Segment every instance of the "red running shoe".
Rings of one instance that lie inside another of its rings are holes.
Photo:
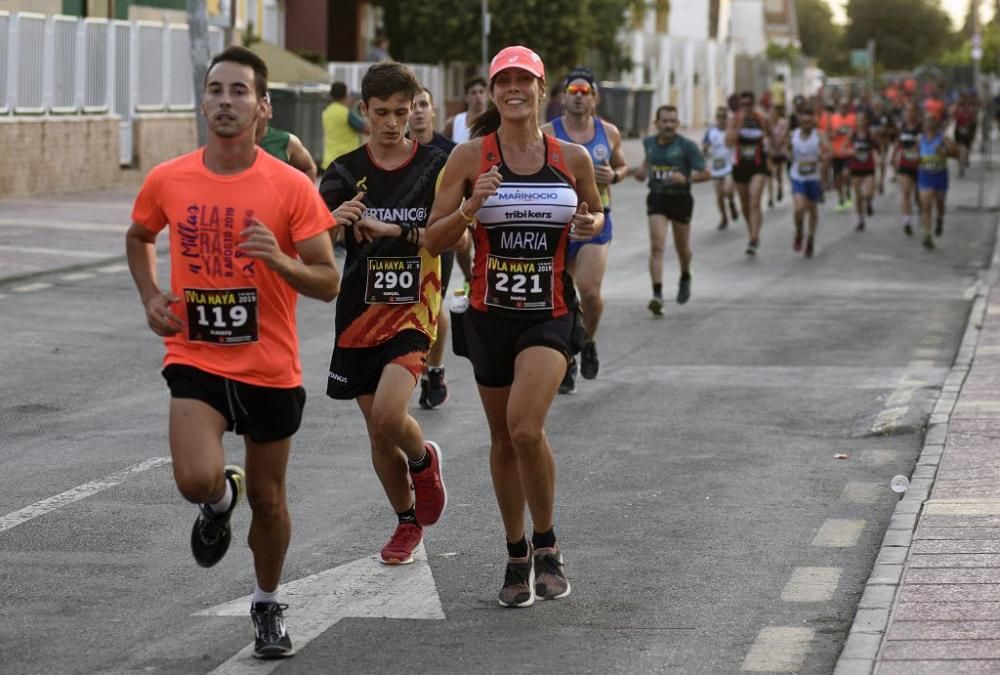
[[[441,472],[441,450],[438,444],[432,441],[425,441],[425,449],[430,459],[430,464],[422,470],[416,473],[410,473],[415,495],[415,513],[417,522],[422,526],[432,525],[438,521],[447,504],[447,495]]]
[[[400,523],[391,537],[381,550],[381,556],[380,563],[388,565],[404,565],[413,563],[412,553],[420,544],[422,540],[422,528],[418,525],[411,523]]]

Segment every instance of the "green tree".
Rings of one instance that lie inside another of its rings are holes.
[[[981,69],[983,73],[994,73],[999,74],[997,67],[1000,56],[1000,23],[992,22],[983,26],[981,31],[983,55],[981,61]],[[940,63],[947,65],[971,65],[971,39],[965,35],[965,40],[959,45],[944,53],[940,59]]]
[[[876,55],[880,65],[889,69],[910,69],[928,61],[932,61],[955,44],[949,16],[940,6],[937,0],[848,0],[846,7],[848,23],[844,37],[844,48],[849,49],[862,49],[870,38],[876,41]]]
[[[829,4],[824,0],[796,0],[796,11],[799,27],[799,36],[804,54],[817,60],[819,67],[828,73],[843,72],[847,70],[847,59],[845,50],[842,48],[843,28],[833,22],[833,16]]]
[[[622,67],[627,61],[616,41],[617,32],[627,21],[627,10],[636,0],[521,0],[517,2],[493,1],[490,5],[491,17],[490,56],[505,45],[525,44],[539,53],[550,73],[564,72],[585,61],[592,50],[600,55],[602,63],[592,65],[610,69]],[[478,63],[481,57],[481,0],[438,0],[422,3],[405,0],[383,0],[386,32],[391,42],[393,56],[401,61],[431,63],[458,61]]]

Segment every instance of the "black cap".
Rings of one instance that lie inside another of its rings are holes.
[[[567,76],[564,82],[564,88],[570,84],[573,80],[582,79],[588,82],[593,87],[595,87],[595,78],[593,72],[588,68],[580,66],[573,69]]]

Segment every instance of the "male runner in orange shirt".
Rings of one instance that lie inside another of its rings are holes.
[[[163,373],[171,392],[169,432],[175,482],[183,497],[201,507],[191,535],[192,552],[199,565],[211,568],[226,554],[231,538],[230,519],[245,485],[253,514],[249,534],[257,581],[250,610],[256,636],[254,655],[260,658],[290,657],[292,650],[276,595],[291,529],[286,502],[285,477],[291,437],[299,427],[304,401],[295,316],[297,294],[330,301],[339,293],[339,279],[328,231],[335,223],[308,177],[254,145],[256,125],[266,116],[267,66],[254,52],[233,46],[213,58],[206,79],[201,109],[209,124],[207,146],[155,167],[147,177],[136,200],[126,240],[128,262],[152,332],[164,337],[166,348]],[[170,229],[170,289],[164,292],[157,283],[155,239],[163,228]],[[247,470],[225,465],[222,435],[228,430],[244,435]]]

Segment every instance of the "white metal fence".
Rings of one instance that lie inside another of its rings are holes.
[[[0,11],[0,115],[59,115],[116,114],[121,122],[121,160],[124,165],[132,162],[132,119],[136,112],[190,111],[194,109],[189,37],[187,25],[121,21]],[[217,53],[225,47],[221,29],[209,27],[210,53]]]
[[[413,71],[421,85],[430,90],[436,107],[440,110],[438,117],[439,123],[443,123],[443,109],[446,91],[445,86],[445,69],[441,65],[411,64],[406,64]],[[345,83],[351,93],[360,93],[362,78],[372,63],[368,62],[329,62],[326,69],[334,82],[339,81]]]

